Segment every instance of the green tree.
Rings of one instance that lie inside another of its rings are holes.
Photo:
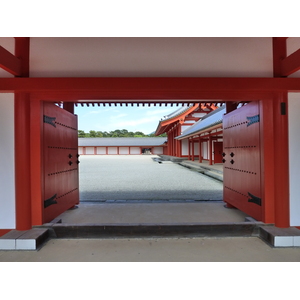
[[[86,132],[85,134],[84,130],[78,130],[78,137],[82,138],[86,137]]]
[[[128,130],[127,129],[123,129],[121,130],[120,131],[120,136],[123,137],[128,137]]]
[[[134,133],[134,137],[144,137],[145,136],[143,132],[137,131]]]
[[[90,130],[89,132],[89,136],[92,137],[96,137],[96,131],[94,130]]]
[[[96,137],[103,137],[103,133],[101,131],[97,131],[96,133]]]

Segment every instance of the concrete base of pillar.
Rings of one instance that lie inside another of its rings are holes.
[[[30,230],[24,231],[13,230],[6,234],[1,237],[0,238],[0,250],[36,250],[40,248],[44,242],[48,239],[49,235],[48,233],[48,229],[40,228],[35,228]]]

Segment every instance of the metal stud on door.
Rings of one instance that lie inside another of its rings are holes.
[[[257,220],[261,220],[262,216],[261,182],[260,173],[260,145],[259,128],[260,124],[259,111],[259,107],[257,102],[252,102],[224,116],[223,121],[223,136],[224,150],[223,154],[224,170],[224,201],[229,204],[237,208],[251,216]]]
[[[43,147],[44,155],[44,193],[43,197],[44,205],[43,222],[46,223],[51,221],[63,212],[79,203],[79,191],[78,168],[79,159],[78,158],[78,143],[77,116],[70,113],[60,108],[52,103],[44,103]]]

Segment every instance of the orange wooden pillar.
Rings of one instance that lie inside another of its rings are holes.
[[[201,138],[199,135],[199,163],[202,163],[202,147]]]
[[[178,157],[182,157],[181,148],[181,140],[176,140],[177,146],[177,155]],[[177,136],[180,136],[181,132],[181,125],[182,124],[178,123],[177,132]]]
[[[212,146],[212,137],[213,136],[209,135],[209,165],[212,165],[212,153],[213,155]]]
[[[31,228],[31,197],[30,174],[30,104],[29,100],[30,98],[29,94],[23,93],[15,93],[15,176],[16,198],[16,230],[26,230]],[[25,37],[23,38],[15,38],[15,55],[21,62],[21,69],[18,77],[29,77],[29,49],[30,39]]]
[[[262,210],[262,214],[263,216],[262,221],[265,223],[275,223],[275,198],[274,189],[275,167],[275,163],[274,152],[275,150],[273,121],[274,117],[273,110],[274,103],[272,98],[267,99],[259,101],[260,109],[260,130],[261,172]]]
[[[285,92],[271,97],[260,102],[260,121],[261,125],[260,129],[261,149],[261,178],[262,182],[261,183],[263,202],[263,222],[268,223],[274,223],[276,227],[286,228],[290,226],[289,215],[289,177],[288,134],[287,95]]]
[[[174,126],[172,129],[172,156],[175,156],[175,144],[174,137],[175,137]]]
[[[192,138],[191,142],[192,154],[192,161],[194,161],[194,159],[195,153],[193,152],[195,152],[194,149],[194,141]]]
[[[168,138],[168,142],[167,155],[171,155],[171,151],[172,141],[171,133],[169,130],[167,134]]]
[[[24,93],[16,93],[15,96],[15,175],[16,197],[16,230],[26,230],[31,229],[31,195],[30,172],[30,108],[29,95]]]
[[[287,93],[280,93],[274,97],[274,145],[275,143],[274,152],[274,157],[275,161],[274,165],[275,169],[274,175],[275,175],[274,181],[275,211],[275,225],[278,227],[290,227],[289,220],[289,161],[288,136]]]
[[[43,102],[37,97],[31,95],[30,104],[30,166],[31,172],[30,176],[31,190],[31,203],[32,225],[39,225],[43,224],[43,201],[42,201],[44,197],[43,192],[44,188],[43,177],[43,154],[42,150],[43,136]]]

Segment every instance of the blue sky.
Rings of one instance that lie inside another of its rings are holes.
[[[145,105],[144,107],[140,105],[138,107],[135,103],[134,107],[128,106],[113,106],[109,107],[107,104],[104,108],[102,105],[100,107],[96,106],[92,107],[91,105],[88,107],[75,106],[75,112],[78,116],[78,129],[87,132],[91,130],[100,131],[112,131],[118,129],[126,129],[133,132],[140,131],[145,134],[149,134],[155,131],[158,125],[159,121],[162,117],[171,113],[180,108],[176,106],[171,107],[170,105],[166,106],[154,106],[152,105],[149,107]]]

